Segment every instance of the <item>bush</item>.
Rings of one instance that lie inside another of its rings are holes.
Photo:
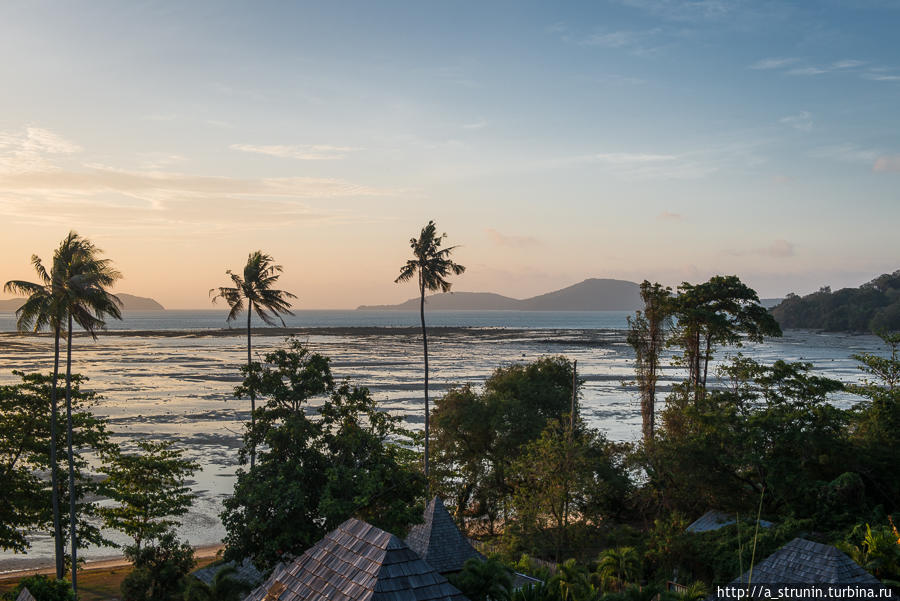
[[[63,579],[51,579],[44,575],[34,575],[25,578],[19,582],[15,589],[3,597],[10,601],[14,601],[21,592],[23,588],[27,588],[36,601],[75,601],[74,593],[70,582]]]

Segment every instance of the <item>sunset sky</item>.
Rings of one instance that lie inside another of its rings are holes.
[[[458,248],[456,259],[468,268],[454,289],[529,296],[598,276],[669,283],[704,280],[714,273],[736,273],[766,297],[859,284],[900,265],[900,1],[612,0],[580,3],[344,2],[309,4],[278,2],[3,2],[0,16],[0,280],[32,277],[30,254],[46,257],[70,228],[94,240],[126,276],[117,290],[156,298],[168,308],[208,308],[208,289],[226,283],[225,269],[241,269],[249,251],[262,248],[284,266],[283,287],[299,295],[299,309],[342,308],[402,301],[415,295],[414,286],[392,283],[408,254],[408,240],[431,218]]]

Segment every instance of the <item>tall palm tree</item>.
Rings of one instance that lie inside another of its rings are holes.
[[[251,318],[254,311],[261,320],[268,325],[275,325],[276,316],[283,326],[282,314],[294,315],[290,310],[291,304],[288,300],[298,298],[291,293],[273,288],[283,270],[282,266],[273,264],[273,257],[258,250],[249,254],[247,262],[243,270],[243,277],[229,270],[225,271],[235,286],[214,288],[209,291],[214,304],[221,297],[231,307],[226,321],[230,323],[244,310],[244,302],[247,302],[247,360],[248,368],[252,367]],[[255,424],[255,391],[251,388],[250,392],[251,406],[251,429]],[[255,465],[255,446],[251,451],[251,470]]]
[[[4,291],[8,293],[23,294],[27,296],[25,303],[17,310],[17,329],[21,332],[29,331],[38,332],[50,327],[54,336],[54,354],[51,386],[50,461],[51,489],[51,499],[55,548],[56,579],[62,579],[64,575],[64,555],[62,530],[60,517],[57,451],[58,431],[58,407],[57,400],[60,347],[60,341],[64,318],[64,309],[60,303],[59,282],[46,269],[38,255],[32,255],[31,261],[39,278],[38,283],[19,280],[5,282]],[[62,244],[57,254],[63,252]]]
[[[76,495],[74,475],[73,432],[71,397],[71,366],[73,322],[77,324],[95,339],[97,330],[105,328],[105,317],[121,318],[121,301],[106,289],[122,277],[120,273],[113,268],[110,260],[98,258],[102,251],[91,242],[71,231],[55,253],[51,277],[58,285],[59,303],[67,320],[66,375],[66,428],[67,434],[71,556],[72,566],[72,585],[77,597],[77,562]]]
[[[604,586],[611,586],[620,590],[627,583],[635,580],[640,570],[640,558],[634,547],[626,546],[605,549],[600,555],[595,573]]]
[[[394,283],[406,282],[417,276],[420,295],[420,316],[423,340],[424,354],[425,440],[424,471],[427,482],[429,475],[429,437],[430,433],[429,422],[428,369],[428,350],[424,308],[426,290],[433,291],[449,292],[452,286],[445,278],[451,274],[460,275],[465,271],[465,267],[452,261],[450,257],[456,246],[440,249],[446,234],[437,235],[434,222],[430,221],[421,231],[419,237],[410,239],[410,246],[413,252],[413,258],[407,261]]]

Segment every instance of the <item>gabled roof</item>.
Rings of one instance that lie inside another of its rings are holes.
[[[419,557],[397,537],[360,520],[350,518],[292,562],[279,566],[267,580],[247,597],[245,601],[300,601],[325,599],[332,601],[469,601],[458,590]]]
[[[795,538],[755,566],[752,572],[752,583],[766,584],[775,583],[820,584],[879,584],[879,580],[867,572],[844,553],[832,546],[818,543],[800,538]],[[749,570],[732,584],[747,583],[750,577]]]
[[[16,601],[36,601],[34,596],[30,592],[27,587],[23,587],[16,599]]]
[[[236,571],[231,576],[234,580],[242,582],[252,586],[258,585],[262,578],[262,574],[249,559],[245,559],[239,564],[233,561],[221,563],[213,564],[194,571],[190,574],[207,585],[211,585],[218,572],[229,567],[235,567]]]
[[[709,510],[686,528],[687,532],[697,533],[717,530],[721,528],[736,523],[735,516],[716,510]],[[765,520],[759,520],[760,527],[768,528],[774,525],[770,522]]]
[[[474,558],[485,560],[484,556],[473,548],[467,539],[459,530],[439,498],[435,497],[428,505],[424,513],[424,523],[414,526],[410,531],[405,541],[408,546],[430,565],[443,574],[460,571],[468,558]]]

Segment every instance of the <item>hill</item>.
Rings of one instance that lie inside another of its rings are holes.
[[[124,293],[116,294],[123,303],[123,311],[160,311],[165,310],[162,305],[152,298],[142,297]],[[20,298],[14,298],[12,299],[0,299],[0,312],[14,312],[24,303],[24,299]]]
[[[791,293],[779,304],[770,310],[783,329],[798,328],[831,331],[858,332],[900,331],[900,269],[890,274],[884,274],[857,288],[845,288],[834,292],[827,286],[814,293],[802,297]]]
[[[538,311],[613,311],[620,310],[631,311],[641,307],[639,285],[628,281],[609,279],[587,279],[580,283],[558,290],[526,299],[517,299],[493,293],[459,292],[433,295],[426,297],[426,304],[430,310],[507,310]],[[419,298],[413,298],[397,305],[362,305],[356,310],[419,310]]]

